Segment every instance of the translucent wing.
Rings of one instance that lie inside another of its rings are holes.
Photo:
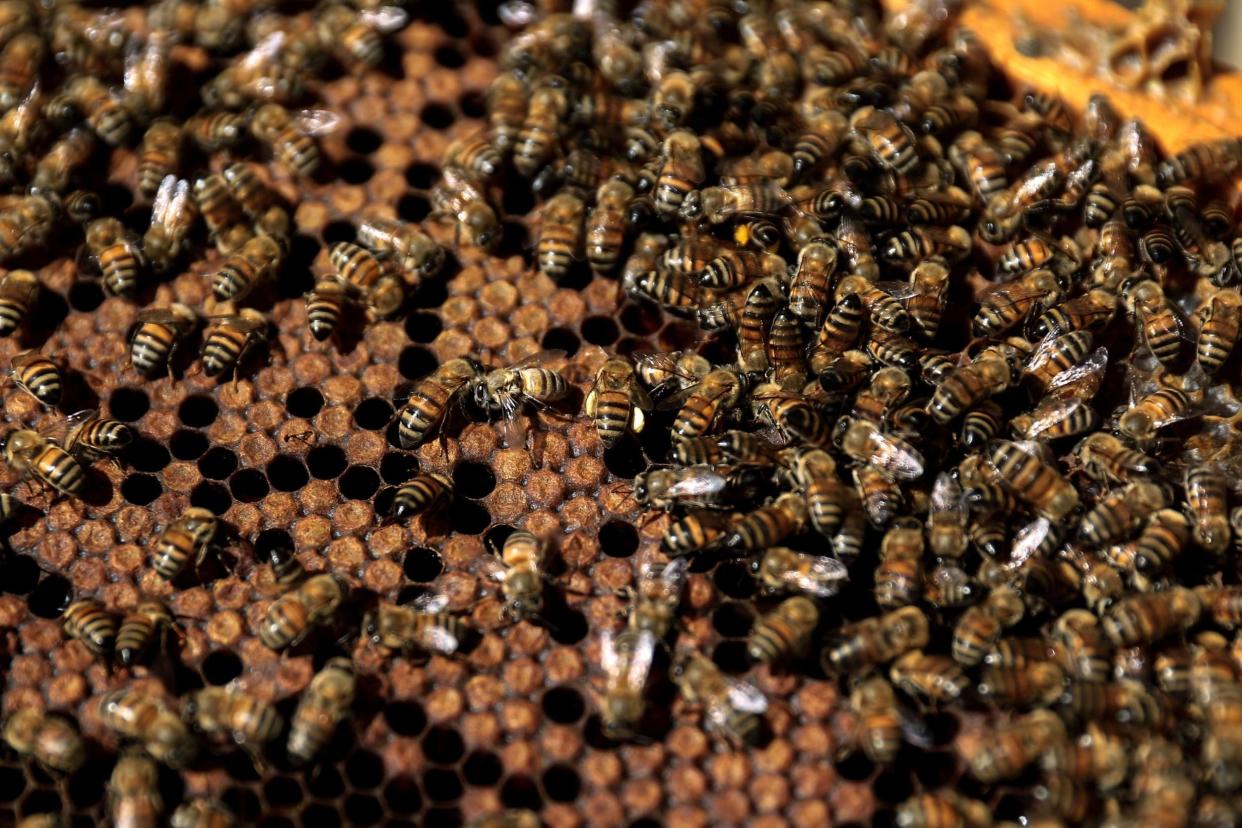
[[[667,495],[671,497],[694,498],[713,494],[723,491],[727,484],[726,478],[713,470],[704,467],[684,475],[673,485],[668,488]]]
[[[812,559],[805,571],[791,569],[781,574],[781,580],[802,592],[820,597],[829,597],[836,594],[843,583],[849,579],[848,570],[844,564],[835,558],[826,556],[808,556]]]
[[[418,612],[428,614],[434,614],[442,611],[448,606],[450,598],[444,593],[440,592],[430,592],[419,595],[410,602],[410,606]]]
[[[924,469],[923,457],[916,450],[878,431],[873,434],[872,443],[875,450],[872,461],[875,466],[900,479],[907,480],[914,480],[922,476]]]
[[[67,416],[65,421],[67,426],[71,429],[77,425],[99,417],[99,409],[88,409],[76,412]]]
[[[663,566],[659,576],[660,580],[668,586],[678,589],[684,584],[689,567],[690,559],[686,557],[682,557],[673,560]]]
[[[654,656],[656,642],[654,636],[648,631],[643,630],[638,636],[631,653],[626,677],[629,685],[633,687],[640,687],[645,684],[650,672]]]
[[[906,740],[917,747],[925,749],[931,748],[935,742],[934,731],[923,719],[899,704],[898,709],[898,717],[902,733]]]
[[[1046,518],[1040,517],[1025,526],[1020,530],[1015,538],[1007,568],[1014,570],[1021,568],[1024,564],[1037,550],[1047,537],[1051,527],[1050,521]]]
[[[1066,388],[1071,385],[1076,393],[1081,389],[1084,393],[1080,394],[1085,398],[1093,397],[1101,384],[1108,363],[1109,355],[1107,349],[1103,347],[1098,347],[1082,363],[1057,374],[1050,383],[1050,389]]]
[[[931,509],[938,512],[949,511],[956,511],[961,508],[963,492],[960,485],[954,476],[946,471],[938,475],[934,484],[931,496]]]
[[[240,58],[239,65],[245,72],[255,72],[277,60],[281,52],[284,48],[287,35],[285,31],[278,29],[267,34],[248,52]]]
[[[1046,432],[1070,420],[1079,409],[1087,411],[1087,418],[1081,421],[1083,426],[1071,432],[1065,432],[1057,436],[1069,436],[1094,427],[1097,419],[1088,402],[1075,396],[1063,398],[1050,398],[1040,405],[1031,416],[1030,422],[1022,432],[1022,436],[1028,440],[1038,440]]]
[[[176,315],[166,308],[151,308],[138,313],[137,320],[140,324],[149,322],[154,324],[167,325],[181,324],[184,320]]]
[[[395,6],[384,6],[378,8],[361,11],[359,17],[364,24],[382,33],[390,33],[403,27],[409,19],[408,13],[402,8]]]
[[[341,122],[340,116],[330,111],[321,109],[305,109],[299,111],[296,116],[296,120],[299,126],[306,134],[314,136],[321,136],[332,132],[337,129]]]
[[[759,689],[748,683],[735,679],[729,678],[728,683],[728,699],[733,708],[745,712],[759,714],[767,710],[768,706],[768,700]]]
[[[502,561],[491,555],[482,555],[474,561],[471,567],[472,571],[486,578],[499,582],[503,582],[507,575],[507,568]]]
[[[529,25],[537,20],[539,16],[538,8],[535,4],[526,0],[506,0],[498,6],[497,13],[502,23],[509,27],[520,28]]]
[[[601,644],[600,655],[602,668],[610,683],[615,682],[619,672],[621,661],[615,645],[615,635],[610,631],[603,631],[600,638]]]
[[[875,283],[874,287],[898,300],[909,298],[917,294],[918,290],[907,281],[893,280],[886,280]]]
[[[446,655],[453,654],[458,648],[459,642],[457,637],[448,630],[440,626],[431,626],[422,630],[419,636],[421,645],[428,650]]]
[[[170,174],[163,179],[153,202],[151,222],[152,226],[173,224],[176,217],[180,215],[191,202],[190,186],[187,180],[177,179],[175,175]]]
[[[562,349],[545,349],[523,358],[509,367],[515,369],[533,367],[543,367],[564,360],[568,358],[568,352]]]

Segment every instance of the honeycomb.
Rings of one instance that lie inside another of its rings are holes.
[[[314,672],[343,646],[320,634],[282,656],[258,643],[257,625],[278,591],[262,559],[275,546],[293,544],[306,570],[335,572],[359,592],[400,601],[435,584],[483,633],[480,643],[463,657],[412,661],[359,642],[352,652],[360,674],[357,714],[311,771],[256,766],[239,750],[160,781],[166,814],[191,796],[216,796],[244,823],[265,826],[399,825],[448,826],[503,808],[534,808],[547,825],[866,824],[877,807],[903,800],[917,780],[901,773],[876,774],[856,760],[834,767],[834,753],[850,724],[833,681],[760,671],[757,684],[773,698],[770,741],[762,751],[733,752],[672,703],[662,742],[617,745],[604,737],[593,709],[602,682],[595,631],[621,628],[626,604],[614,592],[633,581],[636,557],[658,545],[665,519],[639,523],[627,481],[648,462],[628,443],[605,452],[590,422],[550,411],[534,415],[527,444],[510,446],[495,423],[461,422],[415,452],[401,451],[389,421],[411,384],[448,359],[474,353],[501,365],[546,348],[566,351],[583,390],[608,349],[675,348],[696,336],[684,322],[668,322],[655,307],[618,301],[618,282],[588,275],[558,286],[526,266],[528,194],[506,193],[503,242],[491,257],[469,252],[419,289],[408,318],[356,327],[337,344],[319,344],[309,335],[301,295],[327,267],[326,246],[354,237],[352,217],[363,205],[381,205],[403,221],[425,221],[438,160],[449,141],[480,129],[484,92],[503,36],[493,7],[422,3],[393,41],[381,70],[325,81],[316,92],[342,123],[320,143],[336,174],[308,184],[274,171],[273,185],[298,207],[292,252],[271,316],[280,333],[229,382],[218,383],[192,370],[172,378],[144,379],[129,364],[125,334],[142,308],[76,279],[72,260],[61,259],[39,272],[46,291],[23,336],[0,340],[0,361],[42,344],[66,367],[66,411],[97,406],[139,435],[118,463],[97,463],[88,502],[61,499],[33,524],[10,528],[0,576],[0,650],[4,672],[2,714],[28,706],[72,714],[93,746],[91,762],[64,784],[0,746],[0,825],[50,810],[73,816],[71,825],[101,825],[108,811],[104,790],[118,746],[94,710],[98,697],[127,684],[179,693],[235,681],[289,715]],[[111,670],[60,631],[59,614],[70,600],[93,597],[120,614],[145,596],[167,599],[184,638],[168,642],[174,653],[133,671]],[[494,590],[469,572],[472,561],[518,526],[559,539],[555,571],[566,600],[547,627],[503,622]],[[743,673],[753,580],[740,564],[725,564],[690,576],[683,636],[730,672]],[[209,508],[229,527],[222,554],[170,586],[151,568],[145,543],[189,505]],[[458,498],[452,510],[403,524],[383,519],[395,487],[421,470],[452,473]],[[151,304],[205,305],[214,252],[156,290]],[[148,209],[127,205],[137,159],[118,152],[104,198],[117,200],[130,227],[146,228]],[[25,394],[5,394],[4,424],[48,426],[52,418]],[[910,763],[920,773],[946,773],[954,762],[947,723],[937,761]],[[645,458],[665,460],[668,430],[647,429]],[[356,630],[361,618],[345,610],[340,626]],[[18,478],[5,467],[0,483],[8,491]]]

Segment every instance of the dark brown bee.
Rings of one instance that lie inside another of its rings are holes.
[[[701,146],[697,137],[686,131],[674,131],[665,138],[662,148],[662,164],[655,188],[654,196],[657,211],[665,215],[676,213],[680,210],[687,195],[701,184],[706,175],[701,156]]]
[[[128,297],[136,292],[146,266],[146,259],[135,235],[126,229],[118,219],[111,217],[95,219],[87,228],[85,236],[85,248],[97,263],[105,288],[113,295]]]
[[[919,161],[913,136],[907,127],[899,122],[888,112],[870,107],[862,107],[850,117],[850,128],[862,138],[876,162],[900,174],[912,173]]]
[[[1242,142],[1234,138],[1223,138],[1194,144],[1160,164],[1156,171],[1157,183],[1162,189],[1188,181],[1197,181],[1208,184],[1226,180],[1242,165]]]
[[[928,411],[937,422],[946,423],[990,396],[1004,391],[1020,379],[1020,364],[1015,350],[1006,346],[985,350],[972,362],[958,368],[947,375],[936,389],[928,406]]]
[[[167,366],[180,343],[185,339],[197,324],[197,315],[189,307],[179,303],[174,303],[165,308],[148,309],[139,314],[137,323],[130,338],[130,352],[131,362],[137,370],[145,375],[155,374]]]
[[[1172,633],[1186,629],[1198,621],[1203,606],[1194,592],[1178,585],[1164,591],[1130,596],[1113,605],[1103,619],[1102,626],[1109,639],[1117,646],[1130,646],[1153,643]]]
[[[237,146],[245,139],[247,132],[247,123],[246,116],[240,113],[224,111],[203,111],[190,116],[184,123],[184,136],[189,138],[198,148],[205,152],[216,152]],[[169,169],[165,174],[175,171]]]
[[[625,182],[613,179],[600,185],[596,194],[596,204],[587,217],[584,236],[586,257],[596,275],[607,275],[615,270],[625,241],[627,226],[627,207],[634,196],[633,188]]]
[[[1078,505],[1078,492],[1059,472],[1022,446],[1008,441],[998,441],[990,451],[990,457],[1001,475],[1017,495],[1050,520],[1056,521],[1061,519]]]
[[[583,223],[586,212],[585,202],[574,193],[562,192],[547,202],[540,210],[538,239],[536,243],[536,260],[539,271],[555,281],[564,279],[578,255],[583,239]]]
[[[453,488],[451,478],[435,472],[418,475],[400,487],[393,497],[391,513],[398,518],[414,517],[427,511],[438,503],[451,495]]]
[[[203,373],[211,378],[233,370],[249,351],[263,342],[268,337],[269,325],[266,315],[250,308],[242,308],[237,314],[217,318],[214,325],[208,329],[203,343],[202,358]]]
[[[117,657],[122,664],[128,667],[137,663],[151,648],[156,641],[167,630],[173,628],[174,621],[171,613],[163,603],[156,601],[145,601],[140,603],[130,612],[126,614],[122,620],[116,636],[115,649]]]
[[[92,600],[80,600],[71,604],[66,608],[62,617],[62,625],[67,635],[80,641],[95,655],[106,656],[112,651],[117,639],[117,619],[100,604]]]
[[[63,390],[63,380],[60,368],[54,361],[36,351],[24,351],[14,356],[11,361],[10,375],[17,387],[45,405],[54,406],[60,401]]]
[[[898,658],[890,668],[889,677],[894,686],[913,696],[925,698],[933,702],[950,701],[959,698],[968,686],[968,681],[960,666],[949,657],[924,654],[921,650],[915,649]]]
[[[29,270],[10,270],[0,280],[0,336],[7,337],[17,330],[24,318],[30,313],[39,293],[40,284],[36,276]]]

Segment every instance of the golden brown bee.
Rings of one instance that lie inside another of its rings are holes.
[[[471,632],[462,619],[444,610],[448,603],[447,597],[437,593],[426,593],[416,598],[411,607],[381,602],[377,609],[369,615],[364,623],[363,632],[374,643],[389,649],[402,651],[419,650],[446,656],[453,655],[468,638]]]
[[[96,142],[95,135],[86,129],[74,128],[62,135],[47,151],[36,164],[32,185],[42,192],[63,192],[68,189],[80,169],[87,165],[95,154]]]
[[[398,435],[403,448],[413,448],[429,437],[432,430],[442,419],[447,409],[460,393],[484,375],[484,368],[472,359],[458,358],[441,364],[432,374],[420,381],[398,414]]]
[[[688,555],[715,548],[721,543],[729,527],[727,519],[721,514],[714,512],[693,512],[670,524],[662,539],[663,548],[672,556]]]
[[[214,296],[221,301],[239,300],[245,298],[260,284],[274,279],[286,256],[288,244],[287,239],[266,235],[257,235],[250,238],[238,249],[229,255],[212,276],[212,288]]]
[[[356,244],[349,242],[338,242],[333,245],[329,253],[329,259],[342,282],[365,299],[370,310],[383,319],[396,313],[405,302],[405,282],[400,277],[396,260],[386,255],[378,255]]]
[[[232,148],[238,145],[245,139],[247,132],[247,120],[245,114],[225,111],[201,111],[189,117],[184,124],[184,132],[178,134],[189,138],[201,151],[209,153]],[[171,168],[163,174],[175,172]]]
[[[84,115],[87,124],[107,145],[115,147],[126,141],[133,127],[131,116],[114,93],[97,78],[87,75],[80,75],[67,82],[65,93]]]
[[[256,230],[267,235],[286,235],[288,230],[287,226],[287,213],[277,202],[276,193],[264,182],[255,165],[242,162],[235,162],[224,169],[222,176],[233,197],[248,217],[256,223]]]
[[[855,293],[851,293],[838,301],[829,312],[818,334],[816,341],[812,344],[808,359],[809,365],[813,371],[822,372],[828,368],[852,346],[859,335],[862,325],[866,318],[866,309],[861,298]]]
[[[1190,415],[1192,400],[1189,394],[1176,388],[1162,386],[1136,400],[1119,418],[1118,427],[1121,433],[1133,440],[1141,448],[1150,448],[1154,441],[1158,430]]]
[[[958,699],[968,686],[968,681],[960,666],[952,660],[944,656],[926,655],[921,650],[915,649],[898,658],[890,668],[889,677],[894,686],[913,696],[925,698],[933,702]]]
[[[85,485],[85,473],[76,459],[58,445],[32,430],[21,429],[8,432],[0,445],[0,452],[11,469],[24,477],[37,480],[55,491],[73,497],[79,497]]]
[[[605,732],[615,739],[631,736],[646,710],[645,689],[649,677],[657,639],[650,630],[628,630],[618,635],[606,631],[601,638],[601,665],[607,678],[601,709],[601,719]]]
[[[164,180],[179,171],[184,134],[181,127],[171,118],[158,118],[150,125],[144,134],[139,151],[138,187],[140,192],[148,198],[156,194]]]
[[[1200,464],[1187,467],[1184,482],[1187,509],[1193,521],[1193,536],[1196,542],[1206,550],[1218,555],[1226,552],[1231,536],[1228,514],[1228,480],[1221,469],[1212,465]]]
[[[889,112],[868,106],[858,110],[851,115],[849,123],[851,129],[868,148],[876,162],[902,175],[913,173],[919,162],[913,135],[907,127],[895,119]]]
[[[87,410],[68,416],[67,421],[69,430],[66,436],[64,446],[67,451],[84,463],[93,462],[105,456],[118,453],[133,441],[133,433],[129,426],[119,421],[104,417],[96,410]]]
[[[11,38],[5,38],[3,49],[0,53],[0,109],[7,111],[18,104],[27,97],[38,78],[38,70],[46,50],[44,38],[36,31],[28,30],[14,33]]]
[[[504,598],[505,612],[508,618],[515,622],[537,620],[543,612],[544,562],[546,555],[546,543],[529,532],[518,530],[509,535],[502,546],[499,561],[494,557],[485,557],[480,560],[480,565],[486,568],[488,576],[500,582]]]
[[[789,290],[789,311],[801,322],[812,327],[818,327],[828,307],[830,283],[837,267],[838,252],[835,246],[825,241],[817,241],[804,246],[799,252],[797,264]]]
[[[242,246],[253,234],[244,221],[244,215],[240,207],[232,197],[222,175],[210,174],[195,180],[193,191],[198,209],[208,228],[209,234],[217,248],[222,254],[229,255]]]
[[[1038,318],[1032,329],[1033,336],[1041,339],[1050,336],[1058,336],[1080,330],[1100,330],[1115,316],[1118,300],[1113,293],[1100,289],[1092,289],[1082,296],[1062,302]]]
[[[1242,299],[1236,291],[1224,289],[1214,292],[1199,310],[1201,323],[1196,344],[1196,353],[1199,366],[1209,375],[1215,375],[1229,358],[1239,338],[1239,331],[1242,326]]]
[[[1019,594],[1010,587],[1000,586],[993,589],[982,604],[967,609],[954,628],[952,644],[952,654],[955,661],[966,666],[975,666],[995,647],[1003,630],[1017,623],[1025,614],[1025,607]]]
[[[880,527],[885,526],[893,520],[904,503],[904,497],[898,484],[880,469],[868,464],[856,466],[853,472],[855,486],[864,511],[868,520],[873,526]]]
[[[511,423],[515,420],[523,404],[528,401],[543,405],[563,398],[569,392],[569,383],[562,374],[552,369],[541,367],[539,363],[559,356],[554,351],[534,355],[511,367],[495,369],[476,378],[473,382],[472,392],[476,404],[485,411],[502,415]]]
[[[1065,741],[1066,737],[1065,725],[1056,714],[1046,710],[1036,710],[1005,725],[989,734],[989,738],[980,742],[965,758],[973,776],[982,782],[989,783],[1014,777],[1043,754]]]
[[[886,764],[894,760],[903,743],[903,734],[907,727],[891,685],[883,677],[875,676],[860,683],[851,693],[850,704],[859,719],[855,737],[864,754],[875,763]]]
[[[143,375],[152,375],[168,366],[178,346],[184,341],[197,325],[197,315],[188,306],[178,303],[173,303],[167,307],[148,309],[139,313],[137,323],[130,337],[130,355],[133,366]]]
[[[980,298],[980,309],[974,318],[973,329],[975,334],[981,336],[996,336],[1025,321],[1033,311],[1045,308],[1061,300],[1064,294],[1064,282],[1050,270],[1040,267],[1010,282],[999,285]]]
[[[249,351],[267,339],[270,324],[265,315],[251,308],[243,308],[236,314],[216,318],[213,326],[209,328],[204,338],[202,354],[203,373],[211,378],[233,370]]]
[[[934,257],[940,257],[952,261],[960,259],[970,251],[973,242],[968,231],[958,225],[952,225],[946,228],[924,225],[916,225],[891,237],[882,251],[885,258],[894,262],[913,262]]]
[[[125,667],[133,666],[148,652],[155,640],[163,635],[165,631],[173,628],[174,622],[172,614],[163,603],[156,601],[143,601],[123,617],[116,638],[115,650],[118,658]]]
[[[429,510],[452,494],[453,486],[451,478],[439,473],[432,472],[417,475],[398,489],[394,495],[390,512],[397,518],[411,518]]]
[[[445,167],[441,179],[431,191],[431,199],[435,214],[451,217],[455,221],[458,243],[463,237],[467,243],[489,250],[500,238],[500,224],[495,212],[488,203],[482,185],[465,171],[456,167]]]
[[[490,139],[502,157],[507,157],[515,144],[526,117],[528,97],[526,84],[513,72],[502,72],[491,82],[486,93]]]
[[[540,210],[538,238],[536,244],[536,260],[539,271],[555,281],[564,279],[578,255],[583,239],[583,223],[587,207],[582,199],[572,192],[561,192],[546,203]]]
[[[339,324],[348,297],[346,286],[336,279],[329,278],[317,282],[312,290],[305,295],[305,303],[308,327],[313,337],[321,342],[330,338]]]
[[[121,828],[156,828],[163,805],[158,786],[158,766],[151,759],[135,754],[121,757],[114,768],[109,783],[109,801],[112,824]]]
[[[622,357],[615,357],[606,361],[597,372],[594,386],[587,396],[584,405],[585,414],[592,418],[601,441],[606,446],[613,446],[629,431],[636,433],[641,432],[645,424],[644,411],[652,409],[652,403],[645,390],[637,383],[634,365],[629,360]]]
[[[1137,330],[1154,356],[1166,367],[1175,367],[1179,359],[1182,339],[1188,339],[1183,330],[1183,322],[1177,311],[1166,297],[1159,283],[1149,279],[1125,282],[1121,288],[1121,298],[1135,322]]]
[[[1242,144],[1235,138],[1223,138],[1194,144],[1160,164],[1156,170],[1157,184],[1163,189],[1189,181],[1196,181],[1207,184],[1229,179],[1242,163]]]
[[[1157,473],[1160,467],[1157,461],[1138,451],[1131,449],[1115,436],[1104,432],[1098,432],[1087,437],[1074,448],[1074,456],[1088,475],[1094,479],[1105,481],[1127,482],[1134,477],[1148,476]]]
[[[1061,375],[1077,377],[1077,374],[1065,374],[1086,361],[1091,353],[1094,337],[1093,333],[1084,330],[1071,332],[1061,336],[1045,338],[1036,348],[1025,365],[1025,374],[1041,392],[1048,390]]]
[[[1021,379],[1021,368],[1017,353],[1011,348],[1002,346],[982,352],[973,362],[959,367],[948,374],[936,388],[927,410],[937,422],[946,423],[993,395],[1003,392]]]
[[[297,764],[309,763],[331,739],[338,725],[348,717],[353,704],[356,682],[352,661],[338,657],[329,660],[315,676],[302,694],[290,725],[287,754]]]
[[[966,532],[968,517],[961,487],[956,478],[949,472],[943,472],[937,476],[933,486],[926,525],[928,544],[933,554],[940,558],[959,558],[965,553],[968,543]]]
[[[823,449],[806,449],[797,452],[790,467],[791,476],[805,498],[810,522],[820,534],[831,539],[839,530],[847,512],[854,504],[854,499],[848,489],[837,477],[835,460]]]
[[[698,311],[701,306],[701,290],[698,283],[690,275],[674,270],[651,270],[634,274],[626,274],[623,284],[626,291],[630,296],[649,300],[659,304],[671,312],[681,315],[685,315]]]
[[[1165,591],[1134,595],[1123,599],[1112,606],[1103,619],[1102,626],[1109,639],[1117,646],[1131,646],[1152,643],[1172,633],[1186,629],[1198,621],[1202,608],[1198,596],[1188,589],[1175,585]]]
[[[1037,512],[1053,521],[1061,520],[1078,505],[1078,492],[1059,472],[1022,446],[1008,441],[999,441],[990,451],[991,459],[1006,482],[1018,497],[1030,504]]]
[[[719,543],[730,549],[738,551],[751,550],[774,545],[800,529],[806,523],[808,516],[805,500],[798,494],[786,493],[779,496],[770,504],[750,512],[729,526]]]
[[[189,183],[169,175],[160,184],[153,203],[150,226],[142,241],[143,254],[156,273],[168,272],[183,248],[187,235],[193,227],[197,217],[194,201],[191,197]]]
[[[402,28],[408,18],[405,10],[395,6],[387,6],[375,9],[361,10],[342,3],[332,3],[317,9],[315,25],[320,42],[328,44],[339,60],[348,68],[358,70],[377,67],[382,60],[384,52],[383,34]]]
[[[1163,487],[1144,481],[1136,481],[1099,499],[1094,507],[1084,515],[1079,525],[1079,536],[1089,543],[1101,545],[1123,540],[1131,536],[1140,526],[1144,517],[1168,505],[1168,497]]]
[[[236,823],[233,813],[220,802],[210,799],[194,799],[179,806],[171,816],[169,824],[171,828],[232,828]]]
[[[118,219],[111,217],[95,219],[87,226],[85,237],[85,247],[97,263],[106,290],[113,295],[129,297],[135,293],[146,266],[146,259],[135,235],[126,229]]]
[[[850,274],[839,280],[834,292],[834,298],[838,301],[851,294],[858,295],[875,325],[887,331],[898,332],[908,331],[910,324],[909,315],[898,299],[890,293],[880,289],[864,278],[855,274]],[[896,289],[904,293],[904,286],[898,285]]]
[[[701,156],[701,148],[698,138],[688,131],[673,131],[665,138],[662,148],[662,164],[655,188],[655,202],[657,211],[664,215],[676,213],[680,210],[687,195],[701,184],[706,175]]]
[[[1024,667],[985,666],[981,672],[978,690],[980,696],[999,706],[1026,708],[1034,706],[1046,707],[1055,704],[1060,697],[1065,683],[1065,677],[1061,668],[1049,661]]]
[[[926,646],[929,634],[929,625],[925,614],[917,607],[908,605],[883,615],[870,617],[841,629],[834,640],[822,652],[821,661],[825,671],[830,674],[840,674],[890,661],[903,653]]]
[[[36,351],[23,351],[11,359],[10,375],[17,387],[45,405],[54,406],[60,401],[63,390],[63,382],[60,368],[52,360]]]
[[[730,370],[720,369],[709,373],[697,384],[686,391],[687,396],[674,420],[672,429],[676,441],[692,438],[711,432],[721,417],[738,404],[747,386],[746,382],[742,375]]]
[[[313,627],[330,621],[343,600],[346,588],[338,578],[329,574],[320,574],[311,577],[278,598],[271,604],[260,627],[260,639],[264,645],[275,651],[298,645],[310,632]]]
[[[117,637],[117,619],[99,603],[92,600],[78,600],[65,609],[62,619],[62,625],[66,634],[70,637],[80,640],[94,655],[105,656],[112,651]]]
[[[40,281],[30,270],[10,270],[0,277],[0,337],[7,337],[15,331],[32,310],[40,291]]]
[[[0,212],[0,261],[7,261],[44,244],[47,240],[61,212],[60,204],[48,193],[36,193],[18,199]]]
[[[819,618],[819,612],[814,602],[804,596],[795,596],[785,600],[771,612],[761,618],[752,629],[747,640],[747,651],[752,660],[758,663],[769,663],[801,655],[806,649]]]
[[[415,226],[379,216],[371,215],[363,218],[358,225],[358,239],[360,243],[374,251],[393,255],[397,258],[405,272],[420,278],[429,278],[439,272],[445,260],[445,251],[436,241]]]
[[[513,167],[521,176],[529,178],[541,169],[552,158],[559,143],[559,133],[569,106],[565,91],[555,85],[542,84],[529,95],[529,102],[521,128],[517,131],[513,149]]]
[[[768,360],[772,370],[771,378],[773,383],[785,388],[800,388],[805,384],[807,376],[807,365],[803,356],[804,346],[801,326],[791,312],[786,308],[777,312],[771,324],[765,346]]]
[[[774,546],[767,549],[763,556],[752,564],[752,568],[765,591],[772,593],[795,591],[818,597],[830,597],[838,592],[844,581],[848,580],[848,573],[844,564],[834,558],[797,552],[785,547]]]
[[[905,441],[896,436],[885,434],[872,422],[865,419],[856,419],[844,416],[837,421],[832,440],[847,456],[861,464],[868,464],[894,479],[903,480],[915,480],[922,476],[924,468],[923,456]]]
[[[1134,566],[1137,570],[1150,576],[1167,569],[1173,559],[1179,555],[1190,540],[1191,528],[1189,520],[1178,510],[1165,508],[1150,515],[1136,542]]]
[[[738,348],[738,366],[747,372],[756,373],[767,371],[770,366],[767,343],[769,330],[781,306],[781,286],[771,278],[757,281],[746,294],[737,326]]]
[[[899,805],[896,812],[895,824],[901,828],[983,828],[992,824],[991,808],[985,803],[968,798],[948,789],[942,789],[935,792],[925,793],[912,796]]]
[[[702,219],[711,224],[719,224],[729,221],[735,221],[749,217],[775,214],[792,204],[792,197],[776,181],[766,179],[749,183],[709,187],[687,193],[679,210],[680,218],[689,221]]]
[[[296,118],[279,103],[267,103],[257,109],[249,124],[249,129],[254,138],[268,147],[277,161],[301,177],[310,177],[316,172],[321,162],[321,152],[313,135],[329,130],[336,125],[334,120],[321,111],[312,112],[305,110]]]
[[[18,754],[31,757],[41,766],[55,773],[68,775],[73,773],[85,763],[87,756],[86,746],[80,733],[70,720],[57,715],[48,714],[30,707],[18,707],[5,721],[3,729],[3,740]]]
[[[210,686],[197,691],[185,703],[185,714],[188,721],[199,731],[210,736],[228,735],[236,744],[248,750],[256,752],[279,735],[284,726],[283,717],[271,704],[247,692],[229,687]]]
[[[767,700],[756,687],[725,676],[711,660],[694,653],[683,653],[676,661],[673,671],[673,678],[688,704],[703,707],[707,727],[739,745],[754,743],[759,738],[762,725],[759,717],[767,708]]]
[[[849,128],[848,122],[843,114],[835,110],[831,110],[816,115],[806,121],[805,128],[796,138],[792,152],[795,178],[801,179],[814,170],[818,169],[825,160],[833,157],[844,142]]]
[[[596,275],[606,275],[615,271],[625,241],[627,226],[627,206],[634,196],[633,188],[624,181],[613,179],[600,184],[596,194],[596,204],[591,210],[585,224],[584,238],[586,257]]]

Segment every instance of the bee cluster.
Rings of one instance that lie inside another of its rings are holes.
[[[955,4],[926,0],[888,17],[871,4],[647,1],[623,12],[606,3],[580,14],[513,1],[499,9],[512,34],[479,112],[486,126],[444,141],[439,174],[427,178],[424,225],[356,204],[305,282],[291,250],[324,165],[318,140],[340,117],[306,105],[318,74],[341,70],[368,79],[408,16],[399,8],[328,3],[304,12],[165,0],[139,14],[16,2],[0,58],[0,175],[13,191],[0,214],[0,335],[19,339],[47,294],[39,257],[81,239],[76,278],[132,312],[124,353],[135,374],[177,401],[182,425],[211,425],[221,402],[246,413],[221,426],[245,453],[245,423],[282,422],[265,395],[295,368],[318,403],[283,424],[282,454],[257,462],[295,482],[250,508],[237,456],[182,428],[206,481],[155,506],[122,484],[128,520],[148,527],[108,553],[144,572],[138,590],[70,596],[52,610],[80,672],[74,704],[28,705],[30,653],[4,710],[3,743],[73,800],[99,754],[116,747],[106,810],[117,824],[225,825],[261,817],[248,790],[203,781],[224,766],[276,781],[333,774],[344,736],[386,752],[381,770],[351,759],[343,769],[430,824],[520,827],[669,813],[669,824],[706,824],[701,763],[734,788],[733,758],[770,770],[798,750],[823,774],[870,782],[867,808],[798,773],[767,772],[716,807],[722,821],[743,821],[752,809],[802,825],[861,820],[904,826],[1234,824],[1242,775],[1241,591],[1237,381],[1242,247],[1231,180],[1242,165],[1242,140],[1207,142],[1171,155],[1099,95],[1079,119],[1053,94],[1010,89],[973,36],[952,26]],[[38,527],[114,509],[91,498],[105,467],[145,464],[158,418],[122,414],[114,391],[108,416],[93,408],[3,436],[4,469],[23,484],[0,497],[15,559]],[[532,293],[508,305],[605,309],[657,341],[628,338],[607,349],[461,344],[453,314],[518,284]],[[338,378],[386,388],[373,371],[398,360],[381,338],[437,278],[460,295],[404,325],[411,339],[435,318],[433,364],[409,369],[403,392],[362,402],[342,428]],[[50,411],[81,395],[52,352],[14,352],[6,412]],[[548,722],[578,722],[589,751],[559,728],[535,754],[524,700],[488,713],[491,680],[542,692]],[[519,772],[468,809],[447,806],[462,745],[469,727],[474,788],[497,787],[500,733]],[[133,190],[151,212],[118,209],[94,159],[134,148]],[[532,275],[506,281],[498,258],[529,201]],[[185,673],[211,641],[239,666],[221,682]],[[350,361],[352,312],[365,317],[377,355]],[[667,749],[681,760],[651,795],[642,777]],[[200,626],[185,610],[203,599],[231,608]],[[346,802],[346,819],[374,820],[370,794]],[[202,81],[196,99],[173,100],[173,78]],[[588,550],[617,546],[637,563],[595,561]],[[427,725],[420,702],[437,718],[413,757],[403,745]],[[330,442],[382,461],[380,478]],[[199,340],[202,360],[188,371],[179,348]],[[30,825],[59,825],[59,815],[23,809]],[[533,653],[565,684],[543,688]],[[341,818],[317,801],[302,823]],[[557,511],[545,507],[567,487],[582,490]],[[633,782],[617,800],[621,757]],[[492,521],[479,498],[519,528]],[[336,478],[340,501],[317,485]]]

